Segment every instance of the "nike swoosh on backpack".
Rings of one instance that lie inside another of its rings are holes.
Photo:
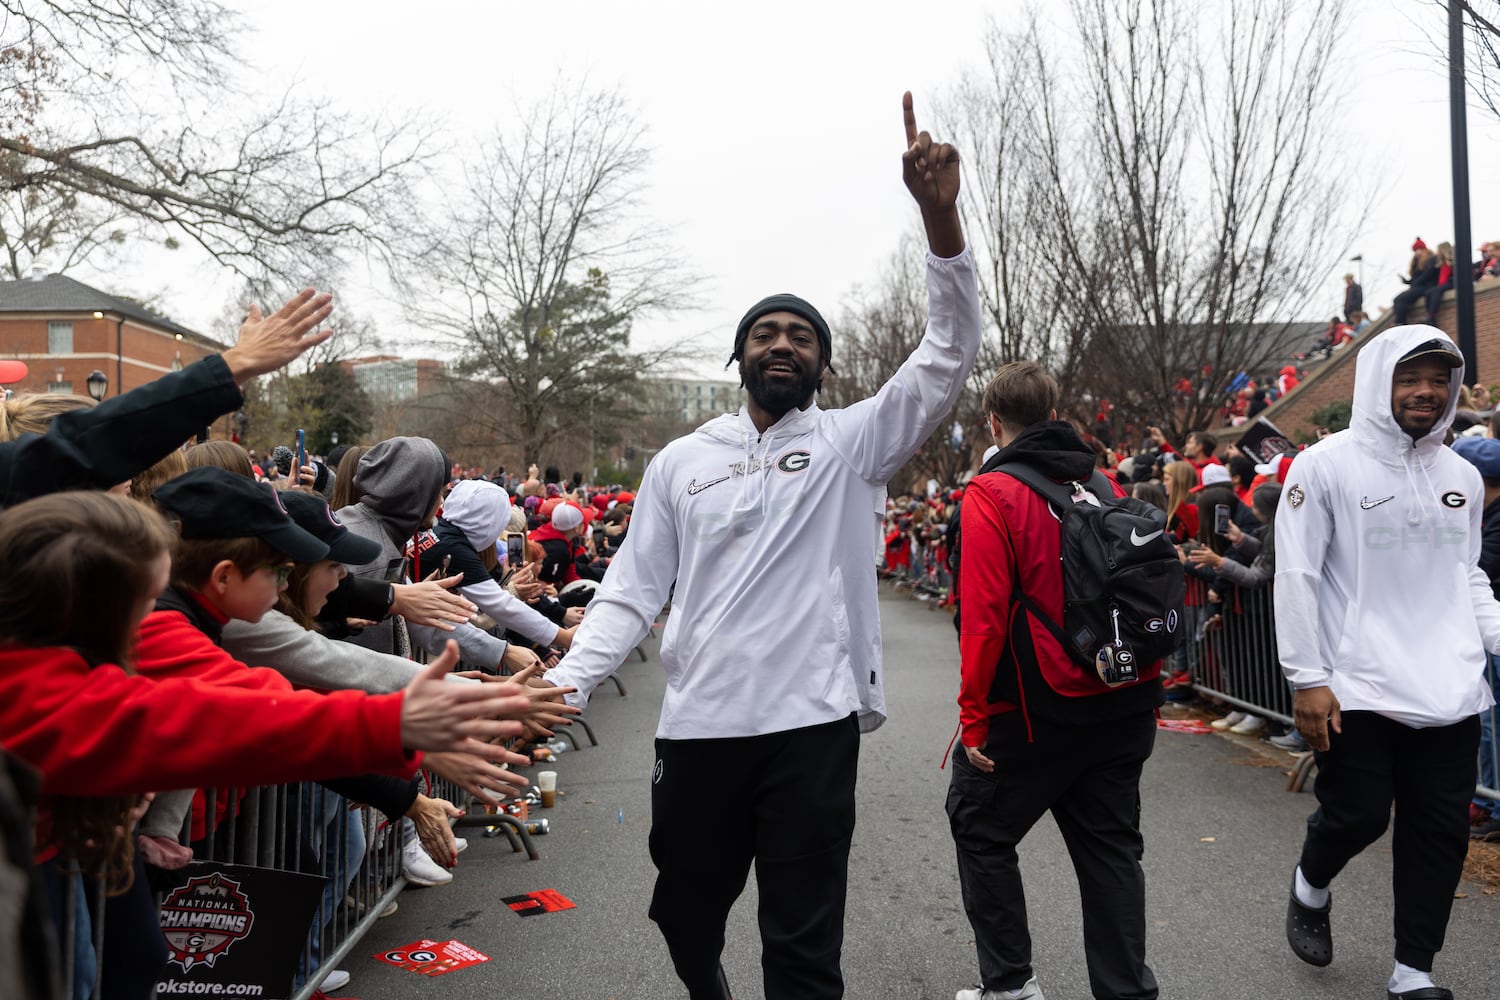
[[[1135,529],[1131,529],[1130,540],[1135,546],[1142,546],[1164,534],[1164,529],[1159,529],[1156,531],[1144,536],[1139,535]]]

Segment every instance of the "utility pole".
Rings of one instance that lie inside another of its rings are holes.
[[[1466,4],[1459,0],[1448,0],[1449,36],[1450,143],[1451,147],[1454,224],[1454,247],[1453,276],[1458,342],[1465,364],[1465,382],[1472,387],[1475,383],[1478,369],[1471,262],[1472,243],[1469,194],[1463,23]]]

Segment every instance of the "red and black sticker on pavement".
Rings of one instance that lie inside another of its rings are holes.
[[[415,973],[430,976],[439,976],[467,967],[488,962],[490,958],[476,950],[455,940],[441,942],[424,939],[372,956],[378,961]]]
[[[546,889],[522,895],[502,898],[502,902],[519,916],[528,917],[575,908],[576,904],[554,889]]]

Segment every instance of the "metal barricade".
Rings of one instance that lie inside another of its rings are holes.
[[[1261,717],[1292,725],[1292,691],[1282,672],[1276,642],[1273,586],[1252,589],[1230,588],[1217,605],[1208,600],[1208,585],[1192,575],[1188,578],[1189,602],[1188,623],[1198,622],[1185,653],[1192,665],[1195,691]],[[1487,800],[1500,810],[1500,740],[1495,739],[1496,708],[1480,713],[1484,734],[1480,748],[1476,800]],[[1498,692],[1496,657],[1490,656],[1486,671],[1492,690]]]
[[[294,985],[293,1000],[309,1000],[327,973],[337,967],[406,885],[402,872],[402,851],[409,833],[404,822],[390,820],[372,807],[359,805],[316,783],[204,791],[201,826],[192,822],[184,834],[197,860],[220,861],[322,876],[328,879],[301,954]]]
[[[1196,577],[1188,578],[1190,600],[1197,599],[1198,614],[1188,616],[1190,622],[1196,622],[1192,654],[1196,661],[1193,686],[1201,693],[1261,716],[1291,725],[1291,691],[1281,671],[1275,636],[1273,591],[1270,586],[1254,589],[1231,588],[1217,604],[1209,600],[1209,587]]]

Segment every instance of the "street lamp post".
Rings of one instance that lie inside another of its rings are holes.
[[[107,393],[109,382],[108,376],[101,370],[96,369],[87,377],[86,384],[89,396],[96,401],[102,401]]]

